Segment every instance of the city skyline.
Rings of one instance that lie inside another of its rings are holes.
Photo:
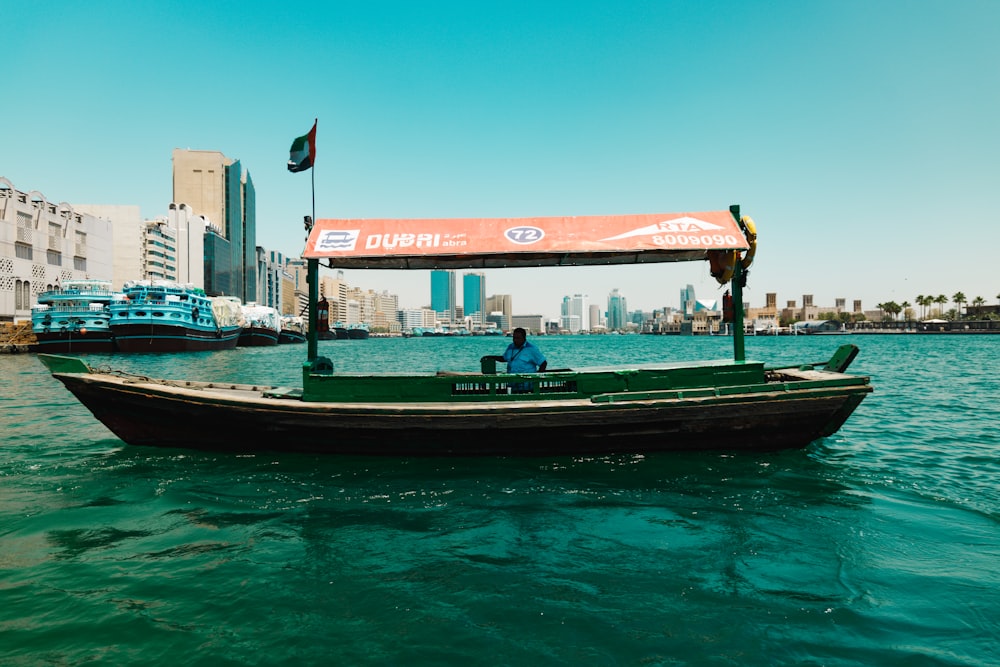
[[[66,104],[10,104],[6,109],[0,175],[60,202],[139,206],[144,220],[164,215],[171,200],[171,150],[212,150],[237,157],[254,178],[259,246],[295,258],[303,249],[302,216],[311,213],[311,178],[316,177],[316,217],[512,217],[718,210],[736,203],[757,222],[760,243],[744,300],[761,305],[767,293],[779,293],[782,302],[811,292],[821,304],[860,299],[868,310],[885,301],[912,302],[918,294],[961,292],[993,301],[1000,288],[989,261],[977,261],[967,247],[989,247],[1000,238],[992,200],[998,173],[1000,92],[990,78],[1000,47],[990,31],[1000,18],[1000,4],[986,0],[864,3],[781,1],[762,6],[726,1],[709,5],[636,1],[623,7],[585,0],[572,6],[495,3],[417,5],[401,2],[317,5],[305,13],[252,2],[242,4],[235,22],[232,7],[179,2],[172,5],[42,4],[5,15],[8,89],[32,98],[69,100]],[[704,266],[685,266],[487,271],[491,291],[518,295],[517,309],[555,316],[566,293],[600,294],[617,285],[636,307],[653,308],[690,283],[705,297],[722,295]],[[348,272],[350,282],[397,293],[402,303],[420,303],[424,281],[406,272]],[[317,119],[317,161],[310,175],[287,173],[288,145]],[[189,48],[150,49],[151,39],[182,33]],[[82,48],[65,33],[102,48]],[[309,58],[288,44],[307,44]]]

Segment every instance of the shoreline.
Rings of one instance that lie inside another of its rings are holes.
[[[877,329],[860,329],[843,332],[838,332],[798,334],[783,334],[779,335],[771,334],[746,334],[746,338],[765,337],[797,337],[873,335],[981,335],[1000,334],[1000,328],[986,329],[952,329],[924,330],[888,329],[881,328]],[[37,344],[0,344],[0,355],[25,354],[38,353]],[[651,333],[639,335],[681,336],[679,333],[665,333],[659,334]],[[697,334],[694,336],[707,336],[710,334]]]

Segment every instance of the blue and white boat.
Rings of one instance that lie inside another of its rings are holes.
[[[60,288],[44,292],[38,296],[38,301],[32,308],[32,329],[37,341],[37,349],[41,352],[92,352],[105,353],[114,351],[115,347],[110,325],[110,304],[113,298],[110,280],[80,279],[66,281]]]
[[[110,328],[118,349],[123,352],[166,352],[230,349],[235,348],[242,330],[239,300],[228,297],[207,297],[203,290],[192,285],[158,280],[141,280],[126,283],[121,294],[111,302]]]

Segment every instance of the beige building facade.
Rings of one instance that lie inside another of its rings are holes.
[[[66,280],[79,279],[111,279],[113,274],[112,257],[112,225],[106,220],[100,219],[64,202],[52,203],[39,191],[20,191],[8,178],[0,177],[0,321],[12,322],[30,320],[31,308],[40,293],[54,288]]]

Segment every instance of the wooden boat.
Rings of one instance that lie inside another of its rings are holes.
[[[348,338],[352,340],[363,340],[368,338],[370,334],[368,326],[362,323],[349,325],[346,329]]]
[[[39,294],[37,302],[32,308],[32,329],[37,341],[37,349],[42,352],[63,353],[92,352],[109,353],[116,349],[110,326],[110,304],[114,296],[111,289],[111,280],[75,279],[66,281],[62,287]]]
[[[303,344],[307,342],[307,338],[305,332],[305,324],[300,316],[285,315],[281,317],[281,326],[278,341],[279,344]]]
[[[243,327],[239,336],[237,345],[241,347],[252,347],[273,346],[278,344],[281,330],[281,316],[275,308],[254,303],[242,304]]]
[[[441,268],[630,263],[710,259],[719,279],[730,280],[734,304],[734,359],[696,363],[662,363],[610,368],[557,369],[535,374],[498,373],[492,357],[483,357],[480,373],[392,374],[335,374],[332,360],[317,355],[317,337],[310,332],[302,388],[154,379],[91,369],[79,358],[39,355],[53,374],[116,435],[129,444],[241,451],[286,449],[353,455],[580,455],[677,450],[771,450],[803,446],[836,432],[871,390],[868,378],[845,373],[859,349],[844,344],[827,360],[777,368],[744,358],[742,299],[743,267],[755,248],[737,206],[727,211],[658,215],[482,220],[320,220],[312,227],[304,255],[310,264],[310,303],[317,303],[318,262],[322,257],[338,268]],[[316,308],[310,311],[310,325],[315,325]]]
[[[159,280],[126,282],[120,299],[117,295],[110,305],[110,327],[118,349],[123,352],[165,352],[218,350],[235,348],[242,330],[239,300],[232,297],[207,297],[203,290],[194,286]]]

